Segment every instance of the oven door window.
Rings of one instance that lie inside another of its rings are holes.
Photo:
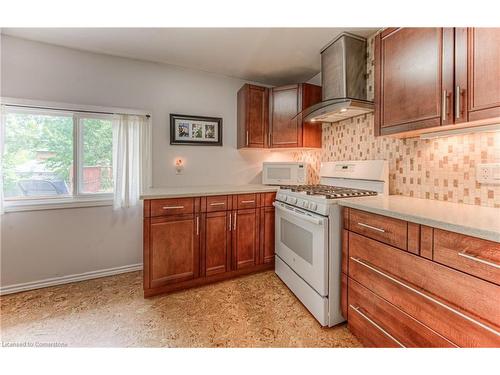
[[[280,221],[280,241],[286,246],[305,261],[312,265],[313,261],[313,234],[309,231],[298,225],[283,218]]]

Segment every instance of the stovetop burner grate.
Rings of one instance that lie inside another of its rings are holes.
[[[373,191],[359,189],[340,187],[325,185],[284,185],[279,188],[285,190],[290,190],[293,192],[304,192],[308,195],[319,196],[323,196],[327,199],[332,199],[349,197],[366,196],[370,196],[377,195],[377,192]]]

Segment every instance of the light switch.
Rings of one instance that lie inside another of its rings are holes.
[[[476,181],[480,183],[487,184],[491,184],[500,185],[500,163],[484,163],[482,164],[478,164],[476,170]]]

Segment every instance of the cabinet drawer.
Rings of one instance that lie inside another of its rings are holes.
[[[243,194],[235,195],[234,198],[233,204],[236,209],[244,209],[253,208],[257,207],[257,194],[253,193],[251,194]]]
[[[407,222],[402,220],[387,217],[362,211],[351,209],[349,217],[349,228],[350,230],[368,237],[397,247],[406,250],[407,248]]]
[[[212,212],[225,211],[229,209],[228,204],[228,196],[207,196],[206,199],[206,212]]]
[[[434,229],[434,260],[438,262],[489,281],[500,285],[500,244],[493,242],[463,235],[442,230]]]
[[[166,216],[180,214],[189,214],[194,213],[194,198],[173,198],[171,199],[160,199],[151,201],[151,216]]]
[[[488,346],[495,347],[500,346],[500,306],[498,302],[500,294],[500,288],[493,284],[381,243],[350,232],[349,237],[349,276],[375,293],[433,330],[459,346],[469,347]]]
[[[379,297],[363,286],[350,278],[349,280],[348,295],[348,302],[350,310],[349,319],[354,315],[365,320],[373,326],[397,346],[412,347],[457,347],[453,343],[430,329],[421,323],[383,299]],[[363,341],[363,336],[359,338]]]

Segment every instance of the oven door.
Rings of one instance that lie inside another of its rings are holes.
[[[276,253],[283,261],[321,296],[328,296],[328,218],[323,216],[311,213],[276,201],[274,205],[276,209],[275,214],[275,229]]]

